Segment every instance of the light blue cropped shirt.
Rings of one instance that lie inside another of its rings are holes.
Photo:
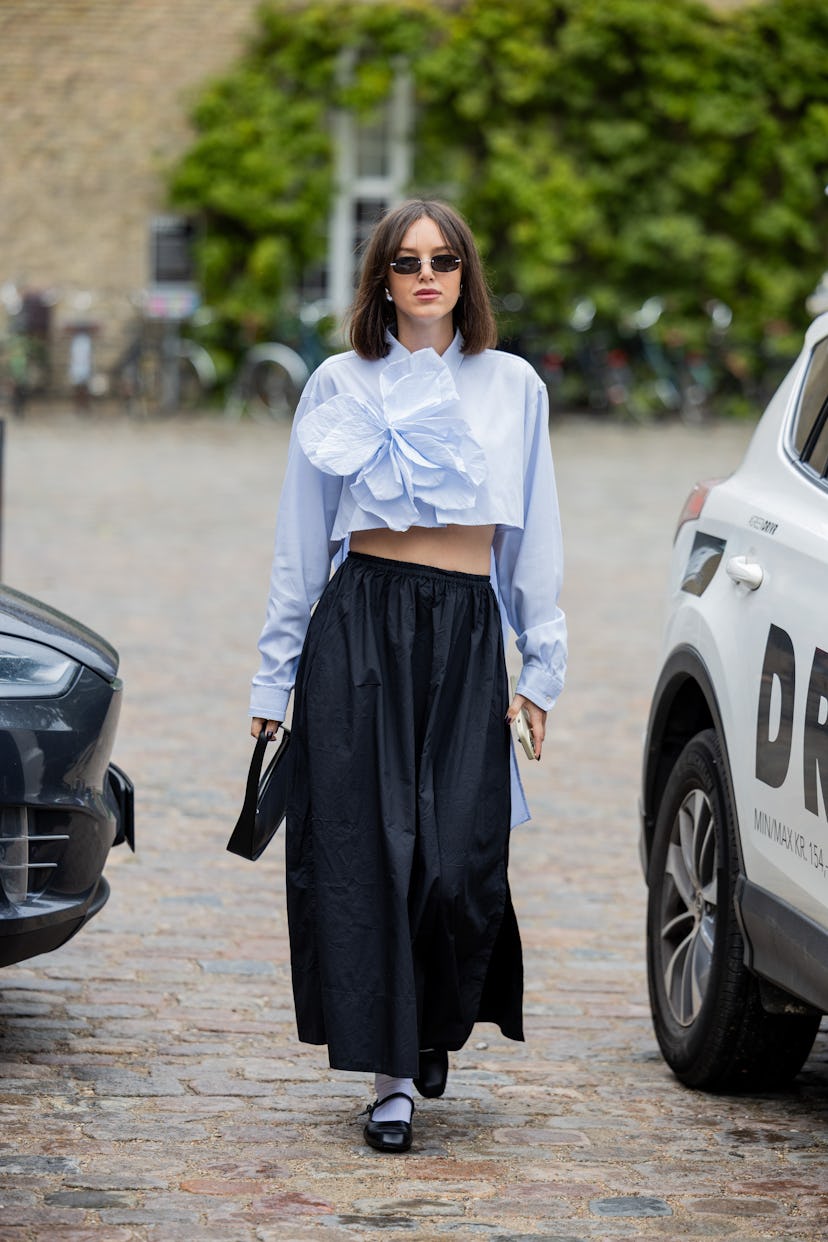
[[[464,355],[459,333],[442,357],[430,348],[411,353],[390,333],[388,357],[369,361],[350,351],[323,361],[308,381],[295,415],[279,508],[266,618],[259,642],[261,662],[252,684],[250,715],[284,721],[312,608],[322,594],[334,564],[346,554],[351,532],[382,527],[403,531],[411,526],[494,525],[491,574],[505,628],[514,630],[523,663],[517,691],[548,711],[562,690],[566,664],[566,624],[558,602],[563,566],[561,530],[549,434],[547,392],[531,365],[514,355],[494,350]],[[529,816],[512,749],[512,824],[520,823]]]

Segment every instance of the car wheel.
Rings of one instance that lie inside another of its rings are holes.
[[[649,991],[655,1031],[664,1058],[677,1077],[688,1086],[714,1091],[772,1088],[784,1084],[798,1072],[807,1057],[819,1027],[820,1015],[767,1013],[761,1004],[758,980],[744,965],[744,943],[736,915],[734,892],[738,871],[735,820],[723,774],[724,765],[717,736],[712,728],[696,735],[685,747],[672,770],[658,809],[648,875],[647,958]]]

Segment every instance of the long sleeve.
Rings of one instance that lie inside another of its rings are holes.
[[[523,657],[523,667],[517,691],[547,711],[553,706],[563,687],[566,667],[567,641],[565,617],[558,604],[563,568],[562,538],[553,463],[548,432],[548,402],[545,386],[534,376],[535,387],[528,389],[524,446],[523,529],[498,527],[493,546],[498,591],[510,625],[517,635],[517,646]]]
[[[265,622],[259,640],[260,666],[252,681],[250,715],[280,721],[284,719],[312,609],[328,581],[332,559],[340,544],[331,538],[343,480],[319,470],[310,463],[299,445],[297,430],[305,413],[333,394],[334,388],[326,381],[324,369],[311,376],[295,414],[289,447],[287,465],[278,512],[274,550]]]

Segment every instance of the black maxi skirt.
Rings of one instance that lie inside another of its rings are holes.
[[[493,1021],[508,1038],[522,1040],[522,950],[507,879],[510,813],[508,693],[499,610],[489,578],[351,553],[330,581],[312,617],[297,674],[293,723],[296,768],[286,828],[287,899],[293,984],[299,1039],[327,1046],[332,1068],[416,1076],[420,1048],[460,1049],[477,1021]]]

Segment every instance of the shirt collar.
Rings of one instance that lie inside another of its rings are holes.
[[[455,379],[465,357],[462,351],[464,342],[461,333],[457,330],[451,343],[447,349],[441,356],[442,360],[448,367],[452,375]],[[406,357],[410,357],[411,353],[394,335],[390,330],[386,330],[386,338],[390,345],[390,350],[387,356],[388,361],[399,361]]]

